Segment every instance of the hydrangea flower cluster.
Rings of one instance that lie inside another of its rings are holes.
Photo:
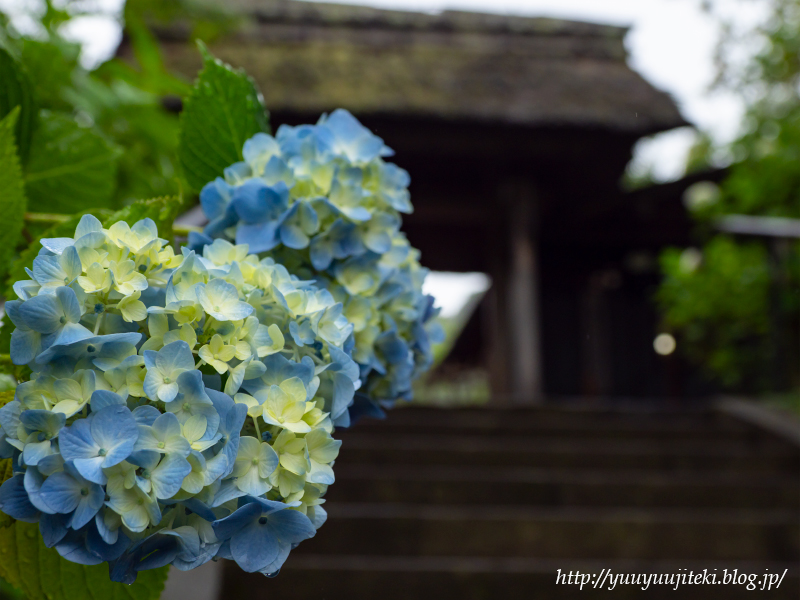
[[[344,313],[354,326],[352,356],[359,365],[364,386],[361,397],[384,403],[411,398],[411,382],[431,365],[431,344],[441,333],[433,322],[433,298],[422,293],[422,283],[428,271],[419,266],[419,255],[399,230],[403,213],[413,212],[408,189],[410,181],[407,171],[383,160],[394,152],[345,110],[340,109],[322,117],[316,125],[281,126],[274,137],[260,132],[243,144],[243,161],[228,167],[223,176],[205,186],[199,199],[209,222],[203,233],[190,236],[190,247],[198,249],[216,239],[234,240],[238,244],[247,244],[252,252],[269,253],[294,273],[312,279],[344,305]]]
[[[352,328],[332,295],[290,275],[280,264],[249,254],[246,246],[218,240],[204,248],[202,256],[185,249],[177,256],[148,218],[130,227],[122,221],[105,230],[96,218],[84,215],[73,238],[45,239],[27,280],[13,286],[20,300],[6,302],[6,310],[15,327],[10,345],[13,362],[31,367],[31,378],[17,387],[14,400],[0,409],[0,455],[13,459],[14,475],[0,487],[0,508],[14,519],[38,523],[44,542],[67,559],[82,564],[109,563],[112,580],[132,583],[138,571],[171,564],[184,571],[216,558],[234,559],[245,571],[275,574],[298,543],[313,536],[326,519],[323,495],[334,479],[332,467],[341,443],[331,437],[335,422],[346,421],[360,372],[348,354]]]

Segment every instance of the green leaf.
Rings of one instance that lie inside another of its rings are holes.
[[[15,141],[15,128],[22,110],[17,106],[0,121],[0,213],[3,219],[3,242],[0,246],[0,278],[4,277],[14,254],[16,246],[20,239],[26,206],[22,174]]]
[[[185,102],[181,117],[181,128],[179,156],[187,183],[192,190],[199,191],[205,184],[222,175],[224,169],[234,163],[242,160],[242,149],[244,142],[255,134],[269,130],[268,115],[254,81],[241,70],[235,70],[211,55],[202,43],[198,42],[204,61],[204,65],[192,90]]]
[[[89,566],[81,565],[64,560],[55,550],[44,547],[37,525],[17,521],[7,527],[0,529],[0,577],[22,590],[28,600],[74,600],[79,598],[89,600],[157,600],[163,590],[169,567],[139,572],[136,582],[131,586],[109,580],[108,564]]]
[[[72,86],[72,76],[79,69],[78,62],[80,50],[80,45],[67,42],[59,37],[54,36],[47,40],[36,40],[28,38],[22,38],[17,41],[19,49],[19,61],[25,68],[30,77],[33,93],[39,108],[71,112],[73,108],[63,97],[63,90]]]
[[[31,156],[25,179],[30,208],[37,212],[73,213],[90,208],[112,208],[116,182],[117,162],[120,154],[117,148],[93,130],[81,127],[73,120],[63,115],[42,111],[40,124],[32,139]]]
[[[23,163],[27,162],[30,150],[32,134],[36,124],[37,110],[33,96],[32,87],[29,77],[20,64],[4,49],[0,47],[0,99],[0,118],[6,117],[15,107],[19,107],[20,111],[15,131],[19,155]]]

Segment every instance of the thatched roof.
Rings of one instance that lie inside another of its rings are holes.
[[[210,48],[224,60],[247,70],[257,81],[272,111],[315,114],[342,106],[361,116],[373,115],[495,122],[536,126],[575,126],[604,128],[641,136],[686,124],[669,95],[656,89],[627,66],[624,44],[625,28],[552,19],[514,17],[449,11],[436,15],[284,0],[226,0],[225,6],[245,17],[237,30],[215,41]],[[178,24],[159,31],[170,66],[191,76],[200,64],[196,51]]]

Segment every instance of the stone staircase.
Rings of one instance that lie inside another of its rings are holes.
[[[556,584],[557,570],[596,573],[687,573],[707,569],[721,578],[724,570],[759,574],[789,570],[778,590],[755,592],[770,598],[800,598],[800,448],[755,427],[714,410],[600,409],[574,407],[518,410],[450,410],[411,408],[394,410],[387,421],[370,421],[342,433],[343,447],[335,468],[337,481],[328,494],[329,520],[316,537],[301,544],[275,580],[246,574],[230,563],[224,570],[222,598],[330,600],[489,599],[612,598],[731,599],[753,595],[741,585],[681,586],[677,592],[665,584],[643,591],[633,585],[618,586],[612,591]]]

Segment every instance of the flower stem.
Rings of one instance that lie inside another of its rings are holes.
[[[174,224],[172,228],[174,233],[177,235],[187,235],[191,232],[202,232],[203,228],[202,227],[187,225]]]
[[[68,215],[27,212],[24,215],[24,221],[33,222],[55,224],[63,223],[69,221],[72,217]]]
[[[259,417],[252,417],[257,436],[257,439],[261,440],[261,434],[260,429],[257,422],[258,418]]]
[[[105,313],[104,312],[99,314],[96,320],[96,322],[93,333],[95,336],[98,335]]]

